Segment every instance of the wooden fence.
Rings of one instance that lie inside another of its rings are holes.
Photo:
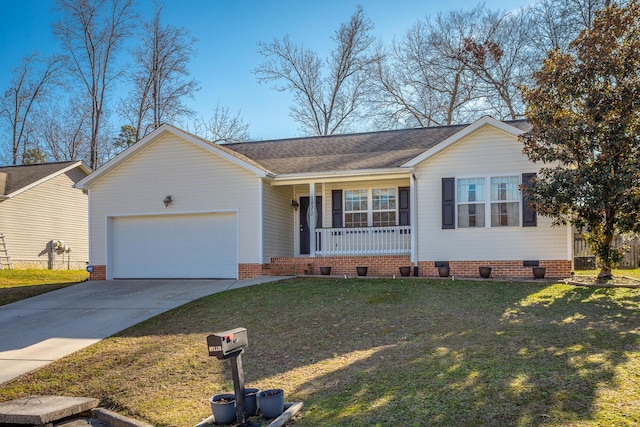
[[[596,265],[595,258],[589,246],[579,234],[575,232],[574,237],[574,265],[575,269],[595,269]],[[618,264],[618,268],[638,268],[640,264],[640,237],[630,240],[618,236],[615,240],[613,246],[616,247],[626,246],[627,248],[624,259]]]

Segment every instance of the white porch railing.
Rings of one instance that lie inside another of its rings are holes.
[[[316,229],[316,255],[322,256],[341,255],[358,255],[411,254],[411,226],[386,226],[384,227],[329,228]]]

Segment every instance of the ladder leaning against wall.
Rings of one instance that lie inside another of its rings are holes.
[[[13,270],[13,265],[6,244],[4,233],[0,233],[0,270],[5,269]]]

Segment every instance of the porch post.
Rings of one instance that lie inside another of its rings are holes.
[[[310,243],[310,256],[313,257],[315,256],[316,248],[316,225],[317,221],[316,214],[316,204],[315,183],[309,183],[309,212],[307,217],[309,225],[309,229],[310,237],[309,241]]]
[[[411,235],[411,261],[417,268],[418,264],[418,249],[417,247],[418,243],[417,234],[418,236],[417,217],[417,211],[418,207],[416,201],[417,197],[416,192],[416,178],[413,172],[411,172],[410,179],[410,213]]]

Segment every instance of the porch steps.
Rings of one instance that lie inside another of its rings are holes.
[[[272,262],[263,266],[263,274],[270,276],[284,276],[307,275],[311,274],[312,270],[312,264],[303,262],[296,263],[286,262],[280,262],[271,260]]]

